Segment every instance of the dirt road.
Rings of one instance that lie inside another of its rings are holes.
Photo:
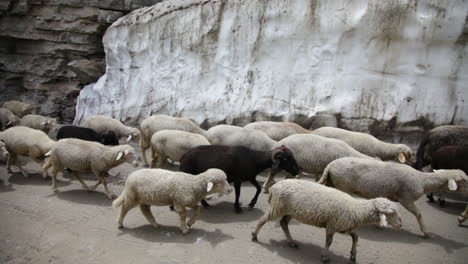
[[[178,227],[178,216],[165,207],[151,207],[156,219],[162,225],[158,230],[149,225],[137,208],[130,211],[124,222],[126,229],[118,230],[116,222],[117,211],[111,207],[111,203],[102,192],[102,186],[95,192],[85,192],[79,183],[60,176],[59,193],[54,194],[50,188],[50,179],[43,180],[39,173],[39,166],[29,161],[26,169],[33,174],[27,180],[18,172],[10,176],[6,171],[4,162],[0,164],[0,263],[151,263],[172,264],[185,263],[320,263],[320,251],[324,245],[325,237],[324,229],[308,226],[292,221],[290,227],[293,238],[299,243],[299,249],[289,248],[277,221],[267,223],[259,234],[259,243],[251,243],[250,236],[258,219],[267,208],[266,196],[262,194],[255,209],[238,215],[233,212],[234,193],[211,202],[212,208],[201,210],[201,217],[188,235],[182,235]],[[358,229],[359,240],[357,258],[357,263],[467,263],[468,253],[468,227],[458,227],[456,217],[464,208],[466,201],[448,200],[446,209],[426,203],[426,199],[422,198],[417,202],[432,236],[431,240],[422,238],[415,217],[400,206],[403,220],[403,231],[380,230],[373,226],[366,226]],[[331,249],[331,263],[347,263],[352,239],[347,235],[336,234]],[[120,176],[111,178],[110,190],[119,195],[124,185],[119,184],[133,169],[129,164],[110,171],[114,175],[120,171]],[[247,205],[254,193],[254,187],[244,182],[240,201]],[[93,177],[87,176],[87,183],[93,184]],[[265,177],[258,177],[262,182]]]

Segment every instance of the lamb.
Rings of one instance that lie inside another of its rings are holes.
[[[107,116],[99,115],[95,115],[87,118],[84,122],[82,126],[85,127],[90,128],[94,130],[99,133],[104,133],[108,131],[112,131],[116,134],[118,138],[123,137],[127,137],[127,143],[131,140],[138,143],[140,136],[140,131],[136,128],[130,127],[125,125],[120,121]]]
[[[157,167],[164,168],[167,158],[169,158],[173,161],[180,161],[182,155],[190,149],[202,145],[211,145],[205,137],[201,135],[183,131],[173,130],[163,130],[155,133],[151,138],[151,153],[152,159],[151,166],[153,167],[157,159],[158,162]]]
[[[141,138],[140,145],[142,152],[143,159],[146,165],[149,166],[146,156],[146,151],[150,146],[151,138],[153,134],[159,131],[164,130],[177,130],[184,131],[192,133],[199,134],[206,137],[206,131],[198,126],[194,123],[188,119],[182,118],[173,117],[165,115],[155,115],[149,117],[142,121],[140,125],[140,129],[142,134]]]
[[[7,151],[9,152],[9,156],[7,160],[7,172],[12,173],[10,164],[15,163],[24,177],[28,177],[28,174],[24,171],[18,158],[18,155],[28,156],[36,162],[40,164],[43,162],[46,153],[51,149],[55,142],[55,141],[51,139],[42,131],[33,129],[28,127],[16,126],[17,127],[12,127],[0,133],[0,139],[5,143]],[[44,171],[43,177],[47,178],[47,171]]]
[[[276,143],[275,147],[283,145],[292,151],[299,167],[303,172],[320,175],[328,164],[334,160],[343,157],[354,157],[372,159],[372,157],[363,154],[354,149],[343,141],[324,137],[312,134],[295,134],[283,139]],[[272,184],[275,173],[270,173],[263,186],[265,193],[268,193],[269,188]]]
[[[116,134],[112,131],[108,131],[103,133],[99,133],[92,129],[83,127],[73,126],[62,126],[58,131],[56,137],[57,141],[64,138],[75,138],[83,140],[90,141],[98,142],[104,145],[113,146],[119,145],[119,141]]]
[[[257,235],[260,230],[267,221],[281,217],[280,225],[287,239],[289,246],[293,248],[298,248],[296,242],[292,238],[288,226],[289,221],[294,218],[302,223],[318,227],[322,227],[326,229],[326,240],[325,247],[321,253],[321,260],[324,262],[328,261],[328,252],[334,236],[335,232],[348,233],[352,239],[352,244],[350,260],[356,262],[357,245],[358,237],[354,230],[358,227],[365,224],[378,223],[383,227],[390,226],[396,229],[401,229],[401,218],[396,204],[384,198],[377,198],[369,200],[359,199],[354,198],[347,194],[335,189],[320,185],[316,183],[302,180],[286,179],[276,184],[272,187],[268,198],[269,206],[268,212],[260,218],[255,230],[252,234],[252,241],[257,241]]]
[[[30,114],[23,116],[20,121],[19,125],[29,127],[35,129],[41,130],[47,134],[52,130],[54,130],[56,126],[56,119],[46,117],[39,115]]]
[[[208,141],[212,144],[226,145],[233,146],[243,146],[262,151],[269,151],[273,149],[276,141],[270,138],[263,132],[258,130],[238,127],[234,126],[226,125],[220,125],[210,128],[207,132],[207,137]]]
[[[57,174],[65,168],[69,169],[73,175],[77,178],[85,189],[89,191],[95,190],[101,183],[104,185],[105,193],[110,200],[116,197],[108,191],[105,175],[109,170],[125,162],[129,163],[136,167],[138,166],[134,149],[128,145],[124,145],[109,147],[103,145],[99,143],[86,141],[72,138],[58,140],[47,154],[51,156],[44,165],[43,168],[44,171],[51,167],[53,168],[52,181],[52,189],[57,192],[56,178]],[[95,186],[89,188],[79,176],[76,172],[92,172],[99,180]]]
[[[421,230],[426,238],[429,237],[420,212],[414,203],[417,200],[424,194],[429,192],[446,190],[455,191],[468,180],[468,176],[462,170],[442,170],[435,173],[424,173],[416,170],[409,166],[402,164],[363,159],[351,157],[346,157],[331,162],[326,168],[321,178],[318,183],[323,184],[329,183],[338,189],[348,193],[352,193],[365,198],[385,197],[391,200],[400,202],[401,205],[416,216]]]
[[[180,217],[180,228],[183,234],[186,234],[197,219],[200,213],[199,201],[209,194],[219,193],[224,194],[228,194],[233,191],[226,180],[226,174],[222,171],[218,169],[210,169],[196,176],[181,172],[176,172],[160,169],[141,169],[129,175],[126,181],[124,189],[122,193],[113,203],[114,208],[120,207],[120,213],[118,219],[118,227],[123,229],[123,220],[128,211],[139,204],[142,213],[152,226],[156,228],[159,226],[151,212],[150,206],[161,206],[174,205]],[[193,208],[193,215],[186,224],[186,207]]]
[[[446,126],[441,126],[433,129],[428,132],[420,144],[417,151],[416,158],[415,168],[420,170],[431,163],[431,159],[432,153],[441,147],[449,145],[468,146],[468,126],[458,126],[448,125]]]
[[[270,151],[260,151],[241,146],[209,145],[196,147],[186,152],[182,157],[180,163],[180,170],[187,173],[196,174],[200,173],[210,168],[217,168],[222,170],[226,173],[228,182],[234,182],[235,192],[236,195],[234,207],[236,213],[242,213],[239,201],[241,182],[247,180],[256,187],[256,193],[249,204],[249,208],[254,208],[261,190],[260,186],[256,180],[256,176],[265,169],[272,168],[275,170],[284,170],[294,175],[298,174],[299,170],[293,155],[290,150],[283,146]],[[202,201],[203,206],[208,206],[207,201]]]
[[[289,122],[285,122],[263,121],[258,122],[254,122],[246,125],[244,128],[253,129],[261,131],[267,134],[272,140],[278,141],[291,135],[296,134],[307,134],[313,132],[306,129],[295,123]]]
[[[4,108],[0,108],[0,130],[3,131],[10,127],[12,127],[19,124],[20,122],[20,118],[15,115],[9,110]]]
[[[410,165],[413,163],[412,152],[411,148],[404,144],[393,144],[384,142],[367,133],[356,132],[334,127],[322,127],[311,132],[314,134],[325,137],[338,139],[343,141],[358,151],[372,157],[377,157],[385,161],[388,160],[396,161]]]
[[[14,100],[12,101],[8,101],[3,103],[2,107],[7,109],[11,111],[13,113],[20,118],[26,115],[31,114],[33,113],[35,106],[25,103],[18,101]]]

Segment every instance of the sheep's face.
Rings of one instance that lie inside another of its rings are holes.
[[[29,104],[24,104],[22,108],[22,111],[21,111],[23,115],[25,115],[32,114],[34,109],[34,106]]]
[[[3,159],[8,159],[9,155],[9,153],[6,148],[6,145],[3,140],[0,140],[0,157],[5,158]]]
[[[402,226],[401,219],[398,208],[396,204],[385,198],[376,198],[373,202],[379,217],[379,225],[382,227],[387,227],[389,226],[395,229],[399,230]]]
[[[42,126],[42,130],[47,133],[56,129],[56,120],[54,119],[47,119],[47,120],[42,122],[41,124]]]
[[[127,138],[127,142],[129,142],[131,140],[138,144],[140,140],[141,135],[140,131],[136,128],[133,128],[132,131]]]
[[[137,160],[137,156],[135,150],[131,147],[127,145],[129,147],[124,150],[119,152],[116,159],[117,161],[122,160],[125,162],[129,163],[135,167],[138,167],[139,164]]]
[[[460,191],[468,181],[468,177],[462,170],[456,169],[452,169],[448,170],[434,170],[434,172],[447,177],[446,184],[444,189],[447,191]]]
[[[102,145],[114,146],[119,145],[119,140],[116,135],[115,132],[111,131],[108,131],[101,134],[100,143],[104,144]]]
[[[227,177],[225,173],[221,170],[217,169],[211,169],[209,170],[210,172],[208,173],[215,173],[215,176],[210,179],[207,186],[207,192],[211,194],[212,193],[219,193],[220,195],[227,194],[231,193],[233,189],[232,188],[227,181]]]
[[[273,165],[272,166],[273,169],[280,169],[284,170],[293,175],[295,175],[299,174],[299,168],[295,159],[291,151],[283,145],[273,151],[272,158]]]
[[[398,162],[412,166],[415,162],[415,161],[412,154],[412,150],[408,147],[405,145],[401,144],[400,147],[401,151],[398,153],[397,154],[395,158]]]

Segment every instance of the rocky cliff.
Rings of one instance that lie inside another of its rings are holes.
[[[75,115],[75,102],[80,89],[85,85],[96,81],[104,72],[105,66],[102,39],[105,30],[110,24],[130,11],[141,7],[155,4],[162,0],[8,0],[1,0],[0,5],[0,103],[7,100],[17,99],[36,104],[41,106],[41,113],[58,117],[61,122],[71,122]]]

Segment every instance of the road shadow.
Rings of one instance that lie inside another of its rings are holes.
[[[359,228],[357,232],[358,236],[369,240],[376,241],[396,241],[401,243],[412,244],[429,243],[439,245],[444,248],[445,252],[451,253],[455,250],[462,248],[468,247],[468,244],[467,244],[452,240],[434,233],[428,232],[431,238],[424,238],[418,228],[418,233],[414,233],[403,229],[399,231],[387,228],[381,229],[376,228],[376,226],[369,225],[364,227]],[[453,224],[455,225],[456,219],[455,219]]]
[[[200,217],[200,219],[206,222],[211,223],[221,223],[244,222],[248,222],[256,220],[260,218],[264,213],[261,209],[255,208],[249,211],[248,207],[242,207],[243,213],[239,214],[235,213],[234,208],[234,202],[229,202],[223,201],[218,203],[214,202],[209,202],[211,206],[207,208],[202,207]]]
[[[445,207],[441,207],[437,201],[433,203],[427,202],[427,204],[437,210],[439,210],[445,212],[445,213],[458,216],[459,215],[463,212],[468,203],[461,201],[447,200],[446,198],[445,203]]]
[[[280,241],[271,239],[267,242],[262,241],[261,233],[259,233],[259,242],[252,242],[252,247],[255,245],[259,245],[272,252],[273,255],[277,255],[290,260],[293,263],[303,264],[310,263],[321,263],[321,251],[324,245],[318,245],[310,243],[306,243],[299,241],[295,241],[298,245],[297,249],[289,247],[286,239]],[[344,255],[349,254],[349,251],[343,252],[343,255],[337,255],[330,251],[329,254],[330,263],[349,263],[349,259],[343,256]],[[349,249],[351,249],[351,241],[349,244]],[[334,247],[332,243],[331,248]],[[262,240],[266,240],[265,238]],[[359,250],[358,255],[359,257]]]
[[[8,177],[8,182],[13,184],[22,185],[30,185],[51,186],[51,178],[50,176],[45,179],[42,176],[42,174],[36,173],[29,173],[29,177],[25,177],[19,172],[13,172],[9,178]],[[57,179],[57,186],[60,187],[66,186],[70,184],[70,181],[65,181],[58,178]]]
[[[15,190],[15,189],[12,184],[6,181],[2,180],[0,180],[0,192],[10,192]]]
[[[190,232],[185,235],[181,233],[179,226],[170,226],[160,225],[157,229],[150,225],[144,225],[133,228],[123,228],[118,230],[122,231],[117,236],[121,236],[125,234],[129,234],[134,237],[150,242],[157,243],[174,243],[195,244],[207,242],[214,248],[218,244],[235,238],[224,233],[219,229],[217,228],[213,231],[208,231],[203,229],[199,229],[195,227],[190,228]]]
[[[61,191],[55,192],[55,196],[60,199],[66,200],[74,203],[87,204],[102,206],[112,206],[112,201],[106,196],[104,192],[96,191],[87,191],[83,189],[73,189],[75,190]]]

